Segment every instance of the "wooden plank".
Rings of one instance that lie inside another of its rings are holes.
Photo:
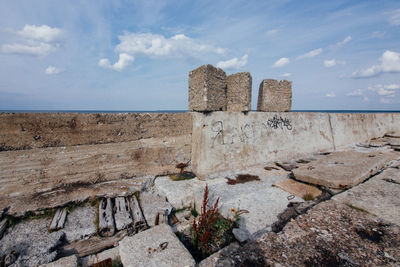
[[[138,201],[136,197],[136,196],[133,195],[129,200],[130,206],[134,224],[133,225],[133,229],[135,233],[139,232],[148,228],[144,217]]]
[[[115,209],[114,217],[115,221],[116,229],[119,230],[125,229],[128,225],[132,224],[132,217],[130,213],[129,201],[128,201],[123,197],[118,197],[116,198],[115,199],[115,205],[114,209]]]
[[[115,225],[114,221],[113,212],[112,202],[110,198],[106,198],[108,199],[103,199],[100,201],[99,208],[99,233],[101,236],[108,237],[113,236],[115,232]]]
[[[50,226],[50,230],[55,230],[62,229],[64,226],[66,220],[67,214],[67,209],[65,208],[61,208],[57,209],[54,215]]]

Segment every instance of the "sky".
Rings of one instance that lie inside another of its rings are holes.
[[[400,1],[313,0],[269,0],[259,1],[231,0],[227,1],[211,0],[192,1],[178,0],[145,0],[141,1],[109,0],[71,0],[67,1],[47,0],[0,0],[0,110],[188,110],[188,73],[206,63],[222,68],[228,74],[246,71],[252,74],[252,108],[256,109],[259,85],[263,79],[285,79],[293,82],[292,87],[293,95],[292,110],[400,110]]]

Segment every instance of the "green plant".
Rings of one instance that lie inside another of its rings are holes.
[[[196,209],[191,209],[191,211],[190,211],[192,216],[196,218],[196,217],[200,216],[199,215]]]
[[[193,224],[193,239],[192,241],[194,246],[198,249],[204,254],[207,254],[211,252],[211,248],[210,246],[213,242],[216,237],[216,230],[215,223],[220,215],[218,213],[218,207],[219,197],[216,201],[212,207],[208,208],[209,197],[208,199],[209,194],[208,185],[206,185],[204,192],[202,205],[201,212],[200,216],[198,220],[195,218]]]

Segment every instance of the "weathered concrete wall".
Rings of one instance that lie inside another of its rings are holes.
[[[139,140],[146,138],[156,138],[170,136],[177,136],[186,135],[191,133],[191,116],[187,113],[178,113],[174,114],[162,113],[130,113],[108,114],[47,113],[0,113],[0,151],[50,147],[70,146],[74,145],[95,144],[115,143]]]
[[[43,204],[35,203],[39,198],[43,200],[45,195],[56,195],[60,192],[78,191],[93,185],[132,178],[143,183],[142,177],[148,175],[157,175],[177,172],[176,164],[190,161],[191,155],[191,137],[192,125],[190,113],[172,114],[94,114],[48,113],[37,114],[33,113],[18,114],[2,113],[0,117],[0,207],[5,207],[10,201],[23,203],[30,202],[24,207],[13,207],[15,212],[21,212],[23,208],[28,210],[38,206],[52,205],[58,197],[54,197]],[[82,199],[97,194],[94,190],[89,190],[81,196],[73,196]]]
[[[307,153],[331,151],[352,144],[368,140],[375,137],[380,137],[391,131],[400,131],[400,114],[339,114],[317,113],[286,113],[264,112],[251,112],[246,115],[240,112],[216,112],[206,115],[193,112],[193,123],[192,170],[201,178],[206,178],[210,173],[232,169],[243,169],[249,166],[266,163],[270,161],[292,159]]]

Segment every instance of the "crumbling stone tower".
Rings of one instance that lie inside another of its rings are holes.
[[[272,112],[285,112],[291,110],[292,94],[292,82],[285,80],[279,81],[272,79],[266,79],[261,82],[259,89],[258,102],[257,107],[257,111]]]
[[[228,76],[227,81],[227,111],[251,111],[251,98],[252,82],[252,78],[249,72],[242,72],[234,74]]]

